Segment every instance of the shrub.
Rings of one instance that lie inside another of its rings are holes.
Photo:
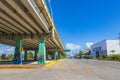
[[[102,55],[101,56],[102,59],[107,59],[108,57],[108,55],[106,54],[104,54]]]
[[[14,58],[14,54],[9,54],[6,59],[8,60],[12,60]]]
[[[108,55],[107,54],[102,54],[98,59],[100,60],[104,60],[108,58]]]
[[[34,56],[32,52],[28,52],[30,53],[27,53],[28,60],[33,60],[34,58]]]
[[[104,60],[103,59],[102,57],[100,57],[96,59],[100,60]]]
[[[120,54],[113,54],[109,56],[111,60],[120,61]]]
[[[87,59],[91,59],[92,58],[91,55],[86,55],[85,58]]]

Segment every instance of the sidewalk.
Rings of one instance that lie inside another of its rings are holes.
[[[1,65],[0,64],[0,69],[41,69],[42,67],[46,67],[61,61],[63,59],[58,60],[46,61],[46,64],[37,64],[37,62],[33,62],[31,63],[20,65],[11,64],[3,65],[5,64]]]

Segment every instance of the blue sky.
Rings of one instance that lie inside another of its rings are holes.
[[[86,43],[89,42],[95,43],[105,39],[116,39],[118,38],[118,34],[120,31],[120,0],[52,0],[51,4],[53,9],[55,25],[56,25],[57,29],[62,40],[64,44],[71,43],[80,45],[82,48],[86,47]]]
[[[51,0],[52,10],[53,8],[54,20],[55,24],[58,32],[65,47],[66,46],[68,47],[66,48],[71,48],[73,46],[76,48],[72,48],[73,50],[76,49],[82,48],[82,49],[86,47],[90,44],[98,42],[102,40],[109,39],[116,39],[118,38],[118,34],[120,31],[120,0]],[[7,49],[8,47],[3,45],[4,49]]]

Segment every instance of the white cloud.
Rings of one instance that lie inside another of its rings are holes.
[[[79,46],[81,45],[71,43],[67,43],[65,47],[67,49],[74,50],[82,48]]]
[[[68,53],[72,55],[75,53],[75,54],[78,53],[81,48],[81,46],[77,44],[69,43],[67,43],[65,47],[65,49],[70,49],[72,51]]]
[[[91,44],[92,45],[94,44],[91,42],[86,42],[86,47],[89,48],[90,48]]]

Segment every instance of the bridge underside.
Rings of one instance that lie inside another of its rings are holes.
[[[1,44],[5,44],[13,46],[17,46],[18,48],[24,48],[24,50],[38,50],[38,54],[39,52],[40,50],[44,53],[45,55],[45,52],[43,51],[41,50],[42,49],[44,46],[49,53],[50,52],[55,52],[56,50],[60,53],[58,54],[64,54],[64,48],[59,37],[53,22],[45,4],[44,0],[0,0],[0,42]],[[39,41],[44,40],[45,44],[45,46],[44,45],[42,46],[39,45],[43,44]],[[17,40],[18,41],[18,47],[17,45]],[[17,49],[18,53],[20,53],[19,50],[18,51]],[[19,45],[22,43],[22,46]],[[23,42],[19,42],[20,40]],[[41,49],[39,50],[39,47]]]

